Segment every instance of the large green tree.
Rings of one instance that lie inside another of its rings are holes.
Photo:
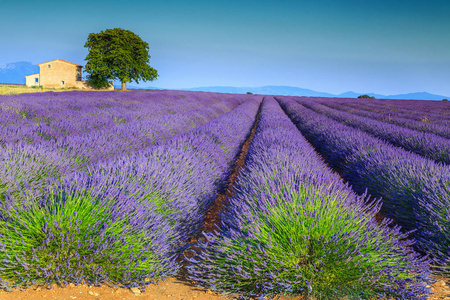
[[[146,81],[154,81],[158,76],[157,70],[151,67],[149,63],[150,58],[148,43],[144,41],[137,35],[131,31],[120,28],[108,29],[99,33],[90,33],[84,47],[88,48],[89,53],[85,59],[87,62],[84,70],[88,73],[87,80],[89,84],[96,88],[101,88],[108,87],[110,80],[120,79],[122,85],[122,90],[126,90],[126,83],[134,80],[137,84],[139,80]]]

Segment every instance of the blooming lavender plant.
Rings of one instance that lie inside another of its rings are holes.
[[[71,167],[71,162],[56,153],[47,151],[41,147],[37,147],[29,145],[23,145],[2,149],[0,156],[0,202],[8,195],[19,199],[26,192],[29,198],[33,194],[35,198],[41,196],[47,182],[53,179],[61,179]]]
[[[428,292],[425,283],[428,272],[427,261],[418,257],[410,248],[412,242],[395,227],[390,229],[388,220],[379,225],[374,218],[380,207],[378,201],[365,203],[366,197],[359,197],[334,173],[328,169],[285,114],[274,99],[265,97],[254,139],[251,144],[245,169],[239,176],[236,185],[237,194],[227,202],[227,211],[221,215],[222,224],[218,232],[205,235],[208,242],[200,242],[200,249],[188,268],[190,278],[200,284],[215,290],[242,294],[247,297],[264,297],[268,295],[286,294],[293,295],[313,295],[320,299],[335,299],[342,297],[357,299],[369,299],[376,296],[393,296],[399,299],[424,299]]]
[[[0,268],[2,278],[15,285],[44,284],[65,284],[69,282],[99,284],[104,282],[125,286],[144,284],[150,279],[155,280],[176,273],[178,269],[174,249],[169,247],[173,240],[177,239],[177,234],[167,222],[158,214],[150,203],[138,202],[126,196],[113,185],[105,186],[90,177],[80,174],[57,183],[47,189],[46,194],[37,201],[33,198],[28,198],[18,201],[9,197],[0,203]]]
[[[349,182],[357,193],[363,193],[367,190],[373,196],[382,198],[384,215],[393,219],[407,231],[413,230],[412,235],[416,240],[415,248],[431,256],[434,261],[435,270],[448,276],[448,267],[450,263],[450,243],[448,211],[450,204],[450,167],[432,161],[388,144],[364,132],[339,123],[302,106],[292,99],[285,97],[277,97],[282,106],[308,140],[330,165],[342,175],[345,180]]]

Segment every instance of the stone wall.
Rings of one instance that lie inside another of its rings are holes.
[[[40,68],[40,85],[46,88],[60,88],[81,87],[81,81],[77,79],[81,78],[78,75],[78,66],[74,64],[68,63],[63,61],[55,60],[43,64],[39,64]]]

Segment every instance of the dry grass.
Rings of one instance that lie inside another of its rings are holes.
[[[74,90],[72,89],[56,89],[52,88],[32,87],[28,87],[24,85],[18,85],[0,84],[0,95],[15,95],[25,93],[33,93],[40,92],[55,91],[53,92],[61,91]]]
[[[0,95],[14,95],[26,93],[49,92],[47,91],[59,92],[76,90],[80,90],[82,89],[74,88],[58,88],[60,89],[53,88],[33,87],[29,87],[25,85],[2,84],[0,84],[0,85]],[[91,89],[83,89],[83,91],[87,91]]]

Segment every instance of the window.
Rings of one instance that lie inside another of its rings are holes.
[[[66,83],[63,81],[61,81],[61,85],[64,85]]]
[[[35,82],[38,83],[39,81],[39,79],[37,78],[35,78]]]
[[[49,63],[47,67],[50,68],[51,68],[51,65]]]

